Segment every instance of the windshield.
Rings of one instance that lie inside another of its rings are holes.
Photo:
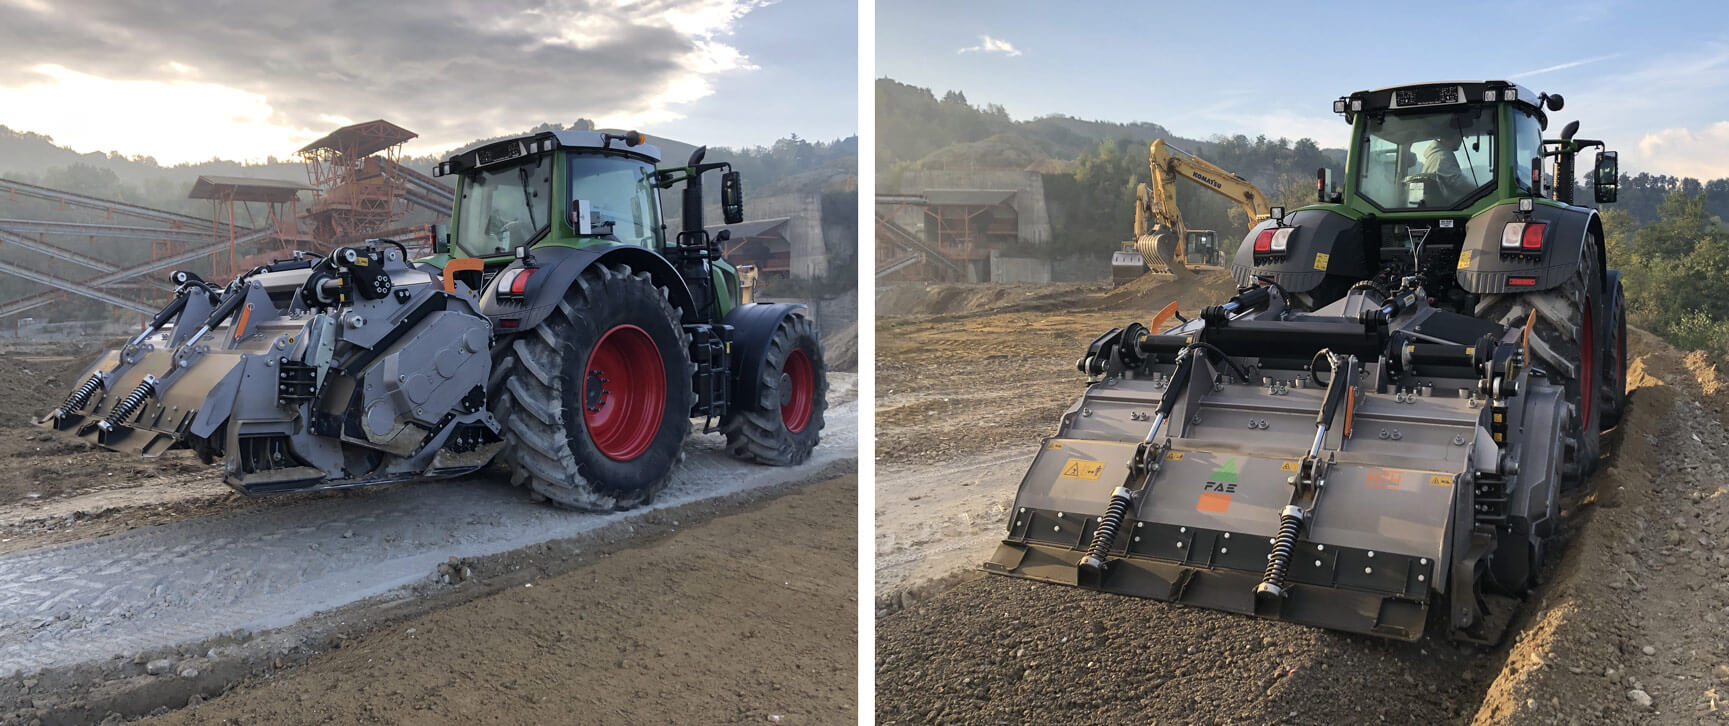
[[[570,201],[585,200],[589,202],[593,232],[623,244],[654,248],[659,246],[661,231],[659,200],[653,177],[654,168],[647,163],[622,156],[581,153],[574,153],[568,158]]]
[[[553,164],[547,156],[541,156],[534,161],[507,167],[472,171],[464,178],[457,210],[458,226],[455,245],[471,256],[486,256],[506,253],[529,242],[548,224]]]
[[[1454,111],[1422,113],[1376,113],[1365,119],[1366,134],[1360,139],[1358,170],[1358,193],[1383,210],[1436,210],[1461,208],[1495,184],[1495,149],[1494,108],[1488,105]]]

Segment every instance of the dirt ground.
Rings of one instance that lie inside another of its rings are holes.
[[[220,698],[148,721],[153,724],[642,723],[770,723],[839,724],[856,722],[856,476],[807,486],[747,510],[725,515],[640,547],[618,551],[595,564],[400,623],[350,642],[296,669],[248,682]]]
[[[1178,284],[1155,274],[1114,290],[1107,284],[1000,285],[980,284],[902,284],[879,291],[879,319],[877,323],[876,402],[878,461],[898,463],[946,461],[1011,444],[1034,442],[1054,431],[1056,418],[1084,391],[1083,379],[1073,368],[1090,341],[1111,327],[1149,319],[1171,300],[1177,300],[1185,316],[1197,315],[1202,307],[1225,301],[1234,293],[1228,272],[1214,271]],[[918,295],[929,297],[932,314],[908,315]]]
[[[1729,390],[1704,355],[1679,352],[1637,330],[1629,344],[1631,401],[1622,426],[1607,437],[1607,458],[1585,491],[1571,498],[1564,512],[1565,546],[1497,649],[1454,644],[1435,634],[1404,644],[1129,598],[975,574],[1004,528],[1001,519],[1037,440],[1054,430],[1057,414],[1083,392],[1072,362],[1090,338],[1113,325],[1150,317],[1170,297],[1182,300],[1185,315],[1229,293],[1229,283],[1213,279],[1211,291],[1151,283],[1111,293],[1071,286],[1051,286],[1055,295],[1016,290],[1032,309],[974,292],[975,309],[943,302],[939,313],[884,319],[878,339],[879,401],[878,560],[888,568],[878,573],[877,718],[881,723],[1588,723],[1712,723],[1729,719],[1729,492],[1723,458]],[[964,425],[921,415],[920,406],[967,414]],[[1075,311],[1052,310],[1048,302],[1067,296]]]

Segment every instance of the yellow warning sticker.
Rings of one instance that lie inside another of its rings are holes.
[[[1458,269],[1465,269],[1469,267],[1471,263],[1474,250],[1466,250],[1461,253],[1457,266]]]
[[[1314,261],[1313,268],[1316,270],[1327,270],[1330,258],[1330,253],[1317,253]]]
[[[1169,461],[1178,461],[1183,460],[1184,452],[1178,451],[1170,451],[1166,453],[1165,459]]]
[[[1290,472],[1295,472],[1299,470],[1299,461],[1283,461],[1280,467],[1281,471]]]
[[[1104,462],[1075,459],[1070,459],[1065,466],[1061,474],[1061,478],[1092,481],[1097,480],[1105,466]]]
[[[365,257],[358,257],[353,263],[354,265],[359,266],[369,266],[369,258]]]
[[[1429,478],[1429,484],[1433,486],[1451,486],[1453,483],[1453,477],[1444,475],[1431,475]]]
[[[1060,441],[1051,441],[1048,448],[1052,450],[1058,450],[1063,448],[1063,443]]]
[[[1494,423],[1503,423],[1503,418],[1504,414],[1498,412],[1493,414],[1493,419]]]

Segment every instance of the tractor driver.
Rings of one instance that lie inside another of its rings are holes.
[[[1434,140],[1423,154],[1423,163],[1420,176],[1433,184],[1440,199],[1458,200],[1475,187],[1464,175],[1455,155],[1464,142],[1461,132],[1449,125]]]

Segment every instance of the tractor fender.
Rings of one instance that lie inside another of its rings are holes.
[[[1232,277],[1241,288],[1253,285],[1257,277],[1268,276],[1287,291],[1293,293],[1309,292],[1319,286],[1330,273],[1365,280],[1373,274],[1366,256],[1366,228],[1363,220],[1355,220],[1327,209],[1301,209],[1285,215],[1282,226],[1294,228],[1288,239],[1286,253],[1276,256],[1260,255],[1258,260],[1253,248],[1255,240],[1262,230],[1277,227],[1275,221],[1267,220],[1255,225],[1238,248],[1231,267]]]
[[[1597,269],[1607,270],[1600,219],[1595,210],[1581,207],[1560,207],[1539,203],[1528,216],[1519,214],[1515,203],[1506,203],[1485,210],[1468,221],[1457,270],[1458,283],[1467,292],[1475,294],[1526,292],[1557,287],[1571,277],[1581,262],[1580,256],[1587,234],[1595,233],[1599,242]],[[1501,243],[1503,232],[1508,224],[1521,221],[1542,222],[1548,224],[1541,254],[1502,254]],[[1535,278],[1534,284],[1511,286],[1509,278]]]
[[[801,310],[807,309],[805,305],[788,303],[753,303],[737,306],[725,316],[722,323],[733,327],[732,378],[733,402],[755,402],[758,395],[759,372],[766,363],[769,344],[781,321]]]
[[[503,334],[530,330],[543,321],[560,302],[569,288],[584,271],[596,264],[624,264],[639,272],[647,272],[657,285],[666,289],[670,303],[680,310],[686,321],[700,318],[704,311],[694,311],[690,291],[676,269],[663,257],[645,248],[623,245],[594,245],[586,247],[542,246],[532,250],[532,265],[525,265],[522,260],[514,261],[492,278],[482,293],[479,311],[493,321],[495,330]],[[498,297],[497,282],[505,277],[502,272],[527,266],[536,268],[526,283],[522,301],[502,300]]]

